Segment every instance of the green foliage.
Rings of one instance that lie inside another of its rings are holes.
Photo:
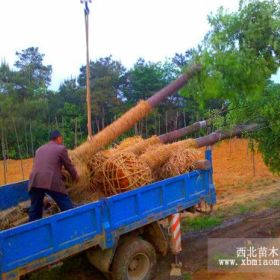
[[[41,87],[45,88],[50,85],[51,79],[52,68],[49,64],[48,66],[43,65],[44,54],[39,53],[39,49],[37,48],[31,47],[16,53],[19,59],[15,62],[15,66],[19,71],[19,75],[25,75],[25,81],[29,82],[34,87],[37,89]]]
[[[227,108],[225,113],[214,122],[215,128],[247,123],[259,123],[262,128],[250,136],[257,141],[259,150],[262,154],[265,162],[273,172],[280,172],[280,143],[279,135],[280,130],[279,113],[279,86],[269,82],[271,75],[277,72],[280,64],[280,1],[268,0],[263,1],[257,0],[240,1],[238,12],[230,13],[221,8],[214,14],[209,15],[208,19],[211,29],[205,37],[203,43],[191,55],[188,63],[199,62],[203,65],[203,71],[188,84],[181,93],[185,97],[192,97],[199,103],[201,111],[211,108],[207,103],[211,100],[219,100],[222,108]],[[219,108],[218,106],[211,109]]]
[[[213,128],[218,129],[246,123],[260,123],[261,129],[250,135],[263,155],[266,164],[275,172],[280,172],[280,128],[279,101],[280,91],[279,86],[269,82],[270,76],[279,69],[280,55],[280,6],[278,1],[270,0],[245,0],[240,2],[238,11],[230,13],[221,8],[214,14],[209,15],[208,20],[211,28],[200,45],[181,54],[176,54],[172,59],[155,63],[139,59],[131,69],[126,69],[121,63],[110,56],[90,62],[93,127],[96,133],[117,118],[141,99],[146,99],[178,76],[181,71],[195,63],[201,63],[204,69],[191,80],[180,93],[175,94],[157,107],[150,116],[138,123],[135,128],[120,137],[137,134],[147,137],[153,134],[161,134],[204,118],[211,118]],[[9,157],[19,157],[19,152],[13,123],[15,123],[22,156],[30,156],[38,146],[48,141],[48,133],[56,127],[63,132],[66,145],[71,148],[85,140],[87,136],[86,98],[86,66],[81,66],[79,77],[64,80],[57,92],[48,90],[51,80],[52,66],[44,64],[44,55],[34,46],[16,53],[17,57],[13,70],[4,61],[0,66],[0,142],[5,144]]]
[[[125,78],[126,70],[120,62],[113,60],[111,56],[103,58],[101,58],[95,62],[91,61],[90,64],[91,81],[92,103],[92,107],[93,117],[95,120],[95,124],[98,131],[106,126],[106,124],[110,123],[115,116],[119,113],[119,108],[121,105],[121,99],[126,82]],[[85,89],[86,73],[86,67],[82,66],[80,70],[80,74],[78,80],[79,86]]]
[[[152,94],[166,85],[164,78],[164,71],[160,63],[145,62],[145,60],[143,59],[139,59],[134,66],[132,70],[128,72],[129,86],[126,91],[124,95],[127,100],[129,104],[134,104],[140,100],[144,100],[150,97]]]
[[[259,99],[255,100],[248,99],[240,100],[236,109],[229,112],[226,117],[226,124],[233,125],[240,123],[258,123],[261,128],[257,131],[248,135],[246,135],[257,141],[257,148],[262,154],[265,162],[271,170],[276,173],[279,173],[280,169],[280,153],[279,155],[280,147],[280,113],[279,109],[280,103],[280,85],[269,82],[263,92],[263,93]]]
[[[258,141],[258,147],[262,154],[265,162],[270,168],[274,172],[279,173],[280,169],[280,113],[279,109],[280,103],[280,85],[272,85],[267,88],[263,97],[258,103],[259,105],[254,115],[259,114],[255,117],[262,121],[262,128],[256,133],[252,137]]]
[[[54,129],[59,129],[63,133],[65,145],[71,148],[85,140],[87,136],[86,93],[85,83],[86,73],[85,65],[80,68],[80,74],[77,79],[71,78],[63,81],[57,92],[48,90],[51,79],[51,66],[43,64],[44,55],[39,52],[38,48],[32,47],[17,53],[18,59],[15,64],[16,68],[12,70],[4,61],[0,66],[0,144],[4,143],[6,151],[1,151],[1,157],[7,150],[7,157],[12,158],[27,157],[32,156],[38,147],[48,141],[49,132]],[[168,60],[163,63],[157,63],[147,62],[142,59],[138,60],[132,69],[126,70],[120,62],[114,60],[110,56],[90,62],[93,126],[96,133],[137,103],[141,99],[145,99],[149,97],[179,75],[179,69],[173,62]],[[183,125],[182,118],[179,120],[178,110],[183,111],[184,100],[178,94],[165,102],[146,119],[140,122],[136,130],[132,130],[120,137],[132,136],[136,133],[148,137],[154,134],[159,134]],[[18,136],[19,148],[15,135],[14,122]]]
[[[235,103],[242,99],[247,98],[257,99],[263,92],[266,82],[277,70],[279,66],[280,52],[280,8],[278,2],[271,0],[262,1],[257,0],[241,1],[238,12],[229,13],[221,7],[216,14],[211,14],[208,18],[211,29],[205,37],[203,43],[193,55],[192,61],[199,61],[203,66],[203,70],[199,76],[191,81],[189,86],[184,89],[183,95],[186,96],[194,95],[203,106],[207,100],[213,98],[217,98]]]

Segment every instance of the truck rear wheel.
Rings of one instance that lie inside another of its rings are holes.
[[[155,269],[156,261],[156,253],[154,247],[148,242],[140,238],[132,238],[127,240],[118,248],[113,261],[112,270],[112,280],[150,280],[152,277]]]

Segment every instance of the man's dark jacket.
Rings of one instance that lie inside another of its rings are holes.
[[[68,156],[67,150],[65,146],[57,144],[51,140],[49,143],[42,146],[36,151],[33,167],[31,174],[30,173],[29,189],[34,188],[41,188],[62,193],[67,194],[67,191],[64,185],[62,172],[61,171],[63,165],[68,172],[69,172],[74,180],[77,178],[77,174],[76,170]]]

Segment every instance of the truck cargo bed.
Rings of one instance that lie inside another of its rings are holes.
[[[160,220],[197,204],[203,199],[209,204],[215,204],[216,200],[215,190],[212,180],[212,169],[208,170],[198,170],[161,181],[120,194],[78,207],[49,217],[0,232],[0,279],[19,279],[19,276],[65,258],[94,246],[98,246],[103,249],[112,248],[121,235],[156,221]],[[7,185],[0,188],[0,211],[14,206],[28,198],[27,187],[27,181],[15,184]]]

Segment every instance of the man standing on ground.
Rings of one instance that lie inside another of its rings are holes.
[[[50,196],[57,204],[61,211],[65,211],[73,208],[73,204],[67,193],[67,191],[64,185],[62,171],[62,165],[69,172],[73,180],[78,180],[78,175],[76,170],[68,156],[67,148],[63,144],[63,139],[59,131],[56,130],[50,133],[50,142],[40,147],[36,152],[32,171],[30,175],[29,188],[29,193],[31,201],[31,206],[29,212],[29,221],[33,221],[42,218],[43,210],[43,201],[46,194]]]

